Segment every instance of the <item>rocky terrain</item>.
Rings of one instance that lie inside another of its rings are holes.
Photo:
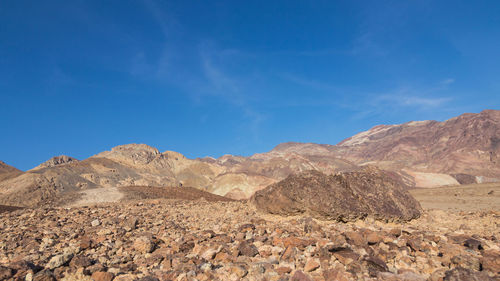
[[[328,220],[317,220],[306,215],[281,217],[260,212],[250,203],[231,201],[144,199],[86,207],[25,209],[3,213],[0,217],[0,279],[5,280],[265,280],[498,280],[500,276],[500,213],[495,211],[471,212],[426,210],[420,218],[404,223],[386,223],[369,219],[345,223]]]
[[[431,121],[411,122],[402,125],[378,126],[335,145],[292,143],[281,144],[269,152],[246,157],[226,155],[220,158],[188,159],[175,151],[162,152],[143,144],[122,145],[80,161],[68,156],[58,156],[24,173],[0,161],[0,280],[270,280],[500,280],[500,184],[495,182],[499,177],[499,111],[484,111],[478,114],[467,114],[442,122]]]

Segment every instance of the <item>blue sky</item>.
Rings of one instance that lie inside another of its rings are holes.
[[[0,2],[0,108],[2,115],[0,123],[0,159],[25,171],[54,156],[64,154],[83,159],[117,145],[129,143],[144,143],[157,147],[160,151],[175,150],[191,158],[229,154],[248,155],[269,150],[281,142],[292,141],[335,144],[345,138],[378,124],[392,124],[425,119],[443,120],[467,112],[479,112],[484,109],[500,109],[500,2],[494,1],[171,1],[40,1],[8,0]]]

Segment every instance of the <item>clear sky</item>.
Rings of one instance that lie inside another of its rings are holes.
[[[392,124],[425,119],[444,120],[463,113],[500,108],[500,1],[379,1],[258,1],[161,1],[157,0],[141,1],[40,1],[6,0],[0,3],[0,160],[26,171],[53,156],[64,154],[83,159],[117,145],[129,143],[146,143],[162,151],[175,150],[191,158],[228,154],[249,155],[270,150],[279,143],[290,141],[336,144],[343,139],[378,124]]]

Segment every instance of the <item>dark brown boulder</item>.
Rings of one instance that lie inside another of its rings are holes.
[[[330,219],[341,221],[352,221],[360,218],[371,217],[381,220],[390,221],[406,221],[419,217],[422,209],[420,205],[403,187],[399,181],[384,171],[374,167],[365,167],[359,171],[345,172],[332,175],[327,175],[318,171],[308,171],[296,175],[292,175],[281,181],[255,193],[251,200],[259,210],[274,214],[287,215],[293,215],[305,213],[317,218]]]

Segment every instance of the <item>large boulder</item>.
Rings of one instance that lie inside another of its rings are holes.
[[[360,218],[371,217],[375,219],[390,221],[406,221],[419,217],[422,209],[419,203],[403,188],[403,184],[391,173],[383,171],[374,167],[365,167],[357,171],[344,172],[331,175],[327,175],[318,171],[309,171],[290,176],[283,180],[255,193],[251,200],[259,210],[273,214],[292,215],[306,213],[317,218],[344,221],[352,221]]]

